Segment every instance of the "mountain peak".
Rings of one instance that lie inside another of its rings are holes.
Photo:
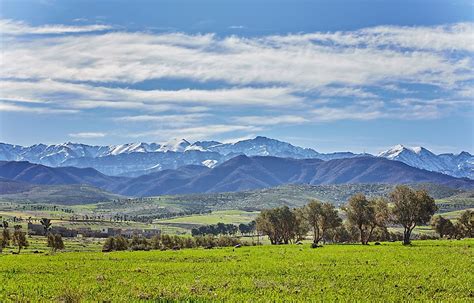
[[[179,139],[175,138],[163,144],[158,150],[158,151],[165,152],[169,151],[176,152],[184,152],[187,147],[191,145],[186,139]]]

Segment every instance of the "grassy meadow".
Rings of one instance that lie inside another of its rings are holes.
[[[200,226],[201,225],[208,225],[220,223],[231,224],[237,225],[241,223],[248,223],[256,218],[260,212],[258,211],[229,210],[224,211],[214,211],[208,214],[199,214],[168,219],[157,220],[156,223],[167,224],[187,224]]]
[[[167,301],[171,300],[248,302],[253,301],[350,301],[379,302],[408,301],[472,301],[474,296],[473,239],[456,241],[441,240],[425,241],[415,241],[412,246],[406,247],[398,243],[383,243],[379,246],[345,245],[329,245],[312,250],[309,245],[263,246],[211,249],[188,249],[177,251],[119,252],[108,253],[94,252],[67,252],[52,254],[42,254],[0,255],[0,302],[59,301],[69,302],[86,301]]]

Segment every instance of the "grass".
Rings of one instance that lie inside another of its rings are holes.
[[[60,253],[53,255],[39,254],[31,255],[0,255],[0,301],[64,301],[68,302],[85,301],[118,301],[122,302],[171,300],[248,302],[253,301],[336,301],[390,302],[397,301],[472,301],[474,280],[472,265],[474,239],[458,241],[416,241],[411,247],[405,247],[398,243],[384,243],[380,246],[342,245],[327,245],[322,248],[312,249],[307,245],[267,246],[215,249],[211,250],[193,249],[177,251],[117,252],[112,253],[84,252]]]
[[[462,213],[468,210],[474,211],[474,208],[467,208],[469,209],[465,209],[454,211],[437,214],[443,216],[443,217],[448,219],[455,220],[461,217]]]

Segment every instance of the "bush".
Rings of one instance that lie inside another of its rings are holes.
[[[107,238],[103,246],[102,250],[103,252],[120,251],[126,250],[129,248],[129,244],[127,240],[123,236],[119,236]]]

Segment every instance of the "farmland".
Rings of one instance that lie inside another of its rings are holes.
[[[189,249],[177,251],[120,252],[109,253],[91,252],[76,252],[49,254],[0,255],[0,301],[80,301],[194,300],[261,301],[317,300],[368,301],[376,302],[417,300],[458,301],[472,301],[474,280],[472,265],[474,239],[457,241],[438,240],[432,241],[415,241],[413,246],[406,247],[396,243],[383,243],[379,246],[345,245],[327,245],[322,248],[312,249],[307,244],[303,245],[242,247],[238,249],[226,248],[208,250],[200,249]]]

